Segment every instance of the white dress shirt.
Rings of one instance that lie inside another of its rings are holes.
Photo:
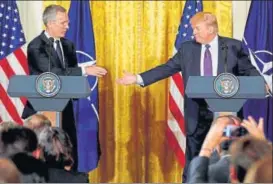
[[[212,60],[212,68],[213,76],[217,76],[218,62],[218,35],[216,35],[214,39],[209,43],[207,43],[211,46],[210,47],[209,49],[211,54]],[[205,45],[207,44],[202,44],[201,53],[200,68],[200,72],[201,76],[204,76],[204,56],[206,48]]]

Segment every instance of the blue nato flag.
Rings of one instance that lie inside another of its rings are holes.
[[[97,77],[93,76],[87,76],[91,89],[91,93],[89,97],[82,99],[77,100],[73,102],[74,111],[74,115],[76,123],[78,146],[78,171],[83,172],[89,172],[97,167],[100,155],[99,138],[99,127],[98,104],[98,81]],[[89,1],[71,1],[69,12],[70,25],[66,37],[74,43],[77,54],[78,65],[80,66],[91,65],[96,64],[95,43],[93,30],[92,19]]]

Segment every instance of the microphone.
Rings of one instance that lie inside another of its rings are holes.
[[[224,72],[227,73],[227,57],[228,47],[225,42],[223,42],[220,47],[222,48],[220,49],[224,51]]]
[[[51,72],[51,59],[52,51],[54,40],[52,37],[50,37],[48,42],[47,43],[49,57],[48,72]]]

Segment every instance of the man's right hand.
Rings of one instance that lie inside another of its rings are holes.
[[[124,76],[116,80],[117,83],[123,85],[127,85],[136,84],[137,82],[137,76],[131,73],[125,71],[123,72]]]

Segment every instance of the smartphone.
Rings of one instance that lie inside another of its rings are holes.
[[[240,137],[246,135],[248,132],[245,128],[237,125],[227,125],[224,130],[223,132],[223,136],[230,137]]]

